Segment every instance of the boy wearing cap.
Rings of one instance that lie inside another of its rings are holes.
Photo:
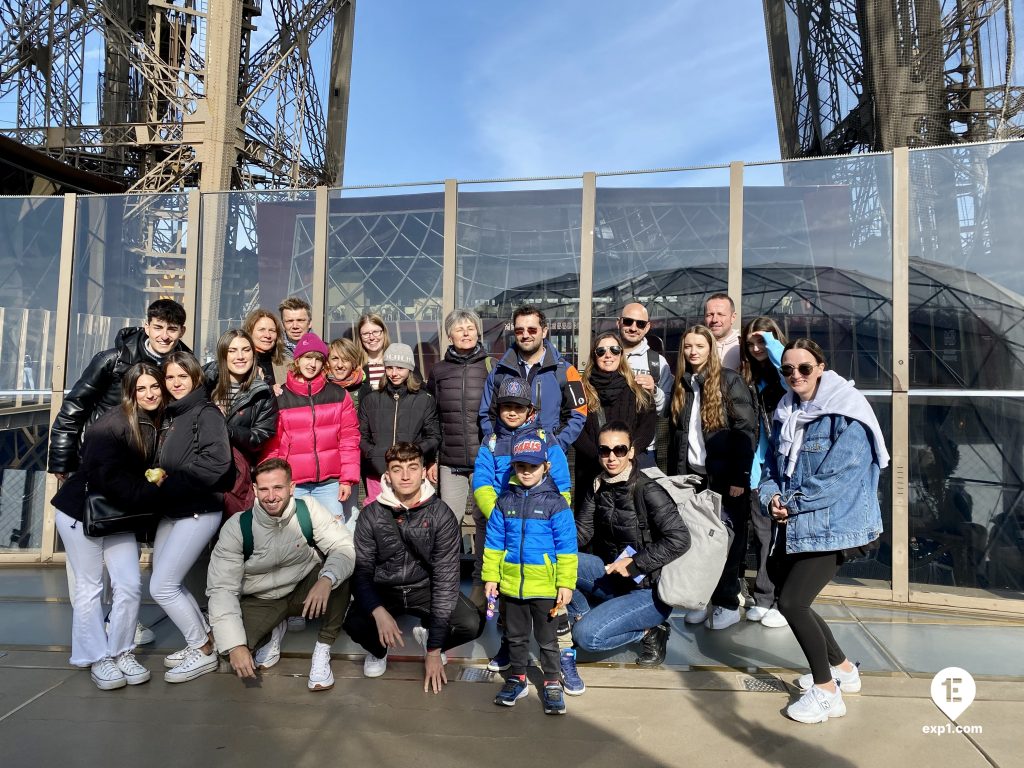
[[[565,707],[560,675],[560,662],[555,617],[559,609],[570,602],[576,583],[577,559],[576,528],[570,507],[549,476],[549,449],[546,438],[538,430],[527,430],[516,436],[511,457],[516,476],[499,498],[488,519],[483,559],[483,575],[486,595],[491,598],[501,595],[511,664],[506,683],[495,698],[495,704],[510,707],[529,693],[526,671],[531,624],[539,647],[543,678],[542,702],[545,714],[564,714]]]
[[[385,454],[390,447],[401,442],[416,444],[422,452],[424,465],[428,467],[435,462],[435,456],[441,440],[440,425],[435,400],[423,386],[423,382],[415,372],[414,354],[410,346],[402,343],[393,343],[386,349],[383,358],[385,373],[380,390],[365,391],[360,395],[359,409],[360,447],[363,459],[363,471],[367,492],[364,507],[373,501],[381,492],[380,479],[387,469]]]

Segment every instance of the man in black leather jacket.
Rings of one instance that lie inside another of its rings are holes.
[[[158,299],[148,306],[145,326],[125,328],[118,332],[114,348],[100,352],[95,356],[66,396],[50,431],[48,465],[48,471],[63,481],[69,473],[78,468],[80,446],[85,430],[105,412],[121,402],[121,381],[125,373],[138,362],[151,362],[159,367],[167,354],[178,349],[189,351],[180,341],[185,331],[186,313],[179,303],[169,299]]]
[[[386,451],[387,472],[382,478],[382,494],[361,512],[354,531],[356,562],[352,578],[353,603],[344,621],[344,630],[369,653],[364,661],[364,677],[379,677],[386,671],[388,649],[406,645],[395,618],[407,613],[424,621],[411,632],[424,651],[425,674],[424,689],[439,692],[447,680],[444,671],[444,651],[476,639],[483,631],[482,612],[459,591],[460,530],[454,514],[436,495],[426,476],[421,449],[414,443],[398,443]]]

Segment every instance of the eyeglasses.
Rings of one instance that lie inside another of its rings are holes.
[[[649,321],[627,317],[621,317],[620,320],[621,324],[625,327],[631,327],[635,324],[639,330],[644,330],[649,325]]]
[[[383,335],[383,330],[379,329],[373,331],[361,332],[359,336],[363,339],[370,339],[379,337]]]
[[[598,448],[598,453],[600,458],[607,458],[613,453],[618,458],[624,458],[628,453],[630,449],[629,446],[619,444],[615,446],[600,445]]]
[[[621,347],[617,345],[612,345],[607,347],[603,346],[600,346],[595,349],[595,356],[599,358],[605,356],[609,351],[612,355],[617,356],[621,355],[622,351]]]
[[[514,330],[514,335],[519,336],[530,335],[530,336],[539,334],[542,329],[538,327],[515,327]]]
[[[817,366],[818,364],[802,363],[796,366],[789,364],[782,365],[779,370],[784,377],[789,378],[797,371],[803,376],[809,376]]]

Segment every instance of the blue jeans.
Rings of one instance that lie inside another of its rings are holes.
[[[656,598],[652,589],[638,588],[623,592],[624,583],[621,576],[606,576],[601,558],[581,552],[578,557],[577,585],[569,609],[570,618],[581,617],[575,622],[572,632],[575,644],[584,650],[593,652],[608,651],[639,641],[648,629],[666,621],[673,609]],[[601,601],[593,609],[589,606],[588,597]]]
[[[346,516],[345,504],[338,499],[339,491],[339,480],[329,480],[318,483],[312,482],[297,484],[294,494],[296,498],[308,496],[313,498],[317,501],[328,511],[337,518],[342,520],[350,530],[354,530],[355,522],[358,515],[358,509],[354,506],[355,502],[350,496],[350,502],[353,507]]]

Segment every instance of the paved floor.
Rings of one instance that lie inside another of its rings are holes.
[[[143,609],[158,638],[139,658],[155,674],[151,683],[110,692],[97,691],[86,672],[67,666],[70,613],[62,569],[0,568],[0,767],[101,765],[190,766],[311,766],[318,765],[517,766],[536,759],[591,766],[768,765],[803,766],[1007,766],[1022,765],[1018,724],[1024,720],[1024,624],[929,612],[905,611],[835,602],[819,605],[850,656],[863,662],[864,689],[847,697],[847,717],[814,727],[791,722],[780,714],[795,694],[789,685],[804,663],[790,631],[747,623],[719,632],[690,628],[674,617],[668,665],[656,671],[632,667],[633,649],[587,661],[582,670],[589,689],[583,697],[568,699],[569,715],[559,718],[545,717],[535,692],[510,711],[492,705],[500,681],[481,666],[497,642],[492,626],[477,643],[454,650],[449,668],[450,684],[441,695],[423,694],[418,649],[408,648],[379,680],[362,679],[359,651],[339,638],[333,668],[337,683],[332,691],[311,695],[304,686],[315,630],[288,633],[283,660],[252,686],[223,671],[177,687],[162,682],[162,654],[181,647],[181,637],[152,604]],[[950,723],[930,699],[931,675],[945,666],[962,666],[978,679],[977,699],[956,721],[982,732],[926,734],[921,729]]]

